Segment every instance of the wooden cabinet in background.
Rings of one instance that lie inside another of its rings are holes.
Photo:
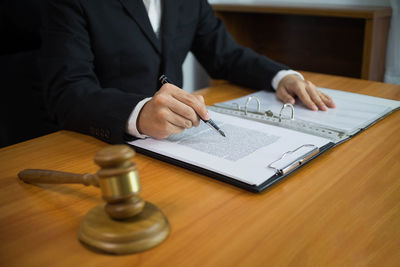
[[[238,0],[231,4],[223,3],[217,3],[211,4],[217,15],[223,20],[230,32],[240,44],[250,47],[256,51],[289,66],[293,69],[310,71],[365,79],[377,81],[382,81],[384,77],[387,40],[391,16],[391,7],[361,7],[334,5],[314,5],[284,4],[276,2],[272,4],[249,4],[242,0]]]

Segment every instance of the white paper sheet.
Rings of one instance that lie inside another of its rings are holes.
[[[209,111],[212,118],[225,133],[227,137],[223,137],[203,123],[198,127],[187,130],[180,134],[171,136],[167,139],[157,140],[150,138],[130,142],[130,144],[185,162],[210,170],[252,185],[259,185],[275,174],[275,170],[268,167],[269,164],[279,159],[285,152],[293,150],[305,144],[314,144],[320,148],[331,141],[323,138],[257,122]]]
[[[298,99],[295,106],[295,117],[302,120],[319,124],[329,128],[339,130],[348,134],[352,134],[366,127],[392,110],[400,107],[400,101],[392,100],[352,93],[336,90],[324,88],[318,88],[333,98],[337,107],[326,111],[312,111],[307,109]],[[243,107],[245,106],[248,96],[254,96],[260,99],[262,111],[270,110],[278,115],[282,107],[282,102],[278,100],[273,92],[260,91],[244,97],[222,103],[232,105],[236,103]],[[249,104],[249,108],[253,110],[257,109],[257,102],[252,100]]]

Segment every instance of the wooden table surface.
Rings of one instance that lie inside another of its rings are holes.
[[[171,233],[164,243],[152,249],[139,254],[119,256],[99,254],[84,247],[77,239],[77,233],[80,222],[89,209],[102,203],[99,189],[80,185],[31,185],[20,182],[17,178],[17,173],[24,168],[38,168],[81,173],[95,173],[98,169],[93,160],[95,153],[107,144],[88,136],[68,131],[63,131],[0,149],[0,266],[288,266],[400,266],[400,112],[397,111],[354,138],[329,151],[297,171],[282,182],[261,194],[255,194],[172,165],[138,154],[134,158],[140,172],[143,198],[157,205],[167,216],[171,225]],[[304,72],[305,76],[320,86],[400,100],[400,86]],[[224,83],[220,83],[214,87],[200,91],[208,104],[247,94],[253,91]]]

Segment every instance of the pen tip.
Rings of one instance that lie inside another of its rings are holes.
[[[219,130],[219,133],[224,137],[226,137],[225,133],[223,131]]]

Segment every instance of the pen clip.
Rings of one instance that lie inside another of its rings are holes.
[[[163,84],[169,83],[169,81],[167,77],[165,77],[167,76],[163,74],[159,77],[159,82],[160,80],[161,84],[165,85]]]

